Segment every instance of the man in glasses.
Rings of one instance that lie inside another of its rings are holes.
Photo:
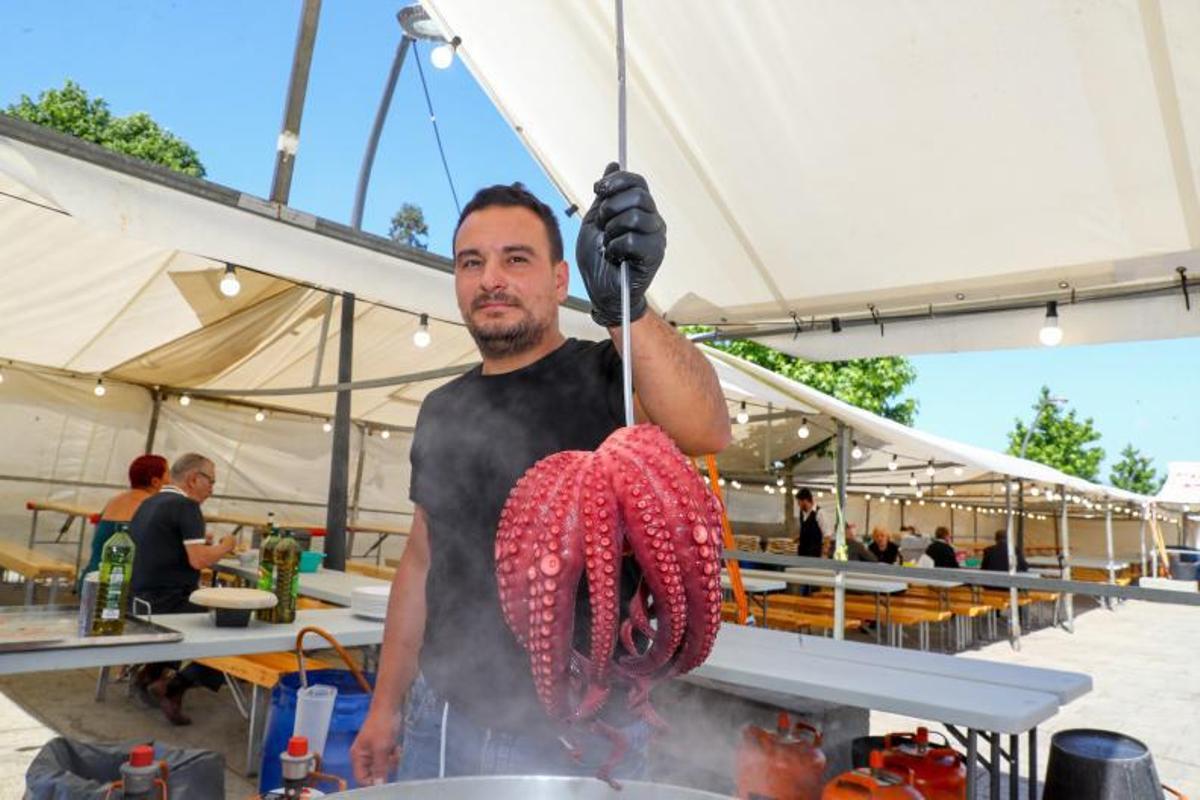
[[[209,458],[189,452],[176,460],[170,470],[170,483],[140,505],[130,524],[130,532],[136,546],[131,587],[133,595],[150,604],[153,614],[200,612],[205,610],[190,603],[189,596],[199,585],[200,570],[210,567],[234,550],[235,538],[228,535],[213,545],[206,542],[204,520],[199,506],[212,495],[216,478],[215,465]],[[223,676],[218,672],[195,662],[180,670],[178,661],[144,665],[134,679],[134,690],[147,702],[160,708],[173,725],[187,725],[192,721],[182,711],[183,694],[192,686],[201,685],[215,691],[223,684]]]

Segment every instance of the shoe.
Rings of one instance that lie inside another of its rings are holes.
[[[142,704],[149,708],[156,708],[159,704],[158,697],[162,695],[165,690],[165,679],[161,676],[155,680],[150,680],[145,674],[144,670],[140,670],[130,678],[132,693]],[[161,684],[157,693],[152,693],[151,687],[157,684]]]
[[[186,726],[192,723],[191,719],[182,711],[183,692],[169,692],[166,680],[160,680],[149,686],[148,690],[152,696],[157,697],[157,705],[171,724],[177,726]]]

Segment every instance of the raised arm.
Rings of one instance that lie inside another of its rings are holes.
[[[691,455],[718,452],[728,444],[731,434],[728,413],[715,372],[699,350],[648,310],[645,294],[666,254],[666,225],[642,176],[621,170],[611,163],[595,186],[595,200],[584,217],[576,247],[577,264],[593,305],[592,318],[607,329],[620,350],[621,301],[619,264],[628,263],[634,382],[644,417],[666,429],[684,451]]]
[[[376,683],[368,715],[350,751],[356,780],[363,786],[385,781],[397,757],[396,746],[400,732],[401,711],[405,697],[418,673],[418,658],[423,640],[426,620],[426,580],[430,563],[430,552],[426,519],[419,505],[415,510],[413,522],[406,546],[392,582]]]

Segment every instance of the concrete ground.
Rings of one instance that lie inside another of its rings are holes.
[[[1020,653],[1012,651],[1006,642],[994,643],[960,657],[1086,672],[1094,677],[1094,691],[1068,706],[1041,728],[1039,763],[1044,774],[1051,734],[1064,728],[1093,727],[1121,731],[1144,741],[1151,748],[1162,780],[1194,798],[1200,794],[1200,738],[1195,735],[1200,696],[1200,661],[1195,655],[1200,636],[1200,612],[1189,607],[1127,602],[1113,612],[1095,608],[1078,616],[1075,633],[1049,627],[1024,636]],[[42,745],[56,734],[93,741],[121,742],[141,737],[176,746],[219,750],[226,758],[226,799],[243,800],[255,794],[255,784],[242,777],[246,725],[226,688],[214,695],[201,688],[190,692],[184,707],[195,719],[192,727],[172,728],[159,713],[126,696],[124,684],[111,686],[107,702],[99,704],[92,700],[97,670],[72,670],[0,677],[0,798],[21,797],[25,770]],[[909,730],[924,722],[875,712],[871,719],[872,733]]]

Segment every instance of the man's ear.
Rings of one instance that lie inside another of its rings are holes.
[[[563,303],[566,299],[568,295],[569,281],[569,265],[564,259],[554,265],[556,293],[556,299],[559,304]]]

